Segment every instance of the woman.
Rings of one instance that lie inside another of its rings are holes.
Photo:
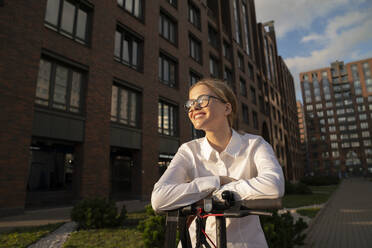
[[[233,192],[235,200],[249,199],[276,198],[281,197],[284,193],[284,182],[282,170],[276,158],[270,145],[259,136],[248,134],[241,135],[232,129],[237,110],[237,100],[231,89],[221,81],[214,79],[204,79],[192,86],[189,91],[189,99],[185,105],[189,118],[196,129],[204,130],[206,134],[204,138],[193,140],[181,146],[165,172],[155,185],[152,194],[152,205],[155,210],[170,210],[194,203],[204,198],[212,193],[215,197],[220,198],[221,192],[228,190]],[[258,217],[253,215],[242,218],[228,218],[226,222],[228,247],[268,247]],[[207,218],[206,233],[215,243],[215,221],[214,217]],[[190,227],[190,235],[194,247],[195,245],[195,220]]]

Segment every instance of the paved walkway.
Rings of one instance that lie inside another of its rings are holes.
[[[337,190],[333,194],[325,208],[320,211],[319,214],[309,228],[305,243],[307,248],[331,248],[335,247],[340,248],[372,248],[372,182],[361,178],[351,178],[343,181]]]
[[[64,208],[42,209],[38,210],[26,211],[22,215],[18,215],[0,218],[0,232],[13,229],[13,228],[18,227],[32,226],[45,225],[50,223],[67,222],[71,222],[70,216],[70,212],[73,207],[62,207]],[[132,200],[130,201],[125,201],[117,202],[117,206],[121,209],[122,206],[125,205],[128,212],[133,212],[143,210],[145,205],[150,203],[147,201]]]

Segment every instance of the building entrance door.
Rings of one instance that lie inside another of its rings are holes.
[[[131,151],[126,149],[122,149],[112,148],[111,151],[111,194],[114,199],[121,199],[126,198],[132,194],[132,191],[135,186],[133,179],[133,170],[134,164],[133,155]]]

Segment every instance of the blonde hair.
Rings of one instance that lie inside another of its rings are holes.
[[[218,79],[211,78],[207,78],[199,81],[195,84],[193,85],[189,88],[189,93],[195,87],[201,85],[207,86],[208,88],[220,98],[224,100],[226,103],[230,103],[231,105],[231,112],[228,116],[228,122],[230,127],[233,127],[233,125],[236,119],[237,115],[237,100],[236,96],[230,87],[224,82]]]

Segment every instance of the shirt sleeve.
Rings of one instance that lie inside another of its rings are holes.
[[[192,160],[192,155],[187,152],[183,146],[181,146],[165,172],[159,180],[154,186],[152,193],[151,200],[152,206],[154,210],[170,210],[179,208],[196,202],[206,197],[210,193],[220,187],[220,181],[218,176],[211,176],[192,178],[193,170]],[[189,159],[185,158],[189,156]]]
[[[212,194],[219,199],[222,192],[226,190],[234,192],[235,200],[243,200],[266,199],[273,199],[281,197],[284,195],[284,178],[282,169],[276,158],[276,157],[270,144],[269,144],[260,137],[258,141],[253,144],[254,146],[249,155],[254,159],[250,159],[257,168],[257,176],[249,179],[240,179],[225,185]]]

